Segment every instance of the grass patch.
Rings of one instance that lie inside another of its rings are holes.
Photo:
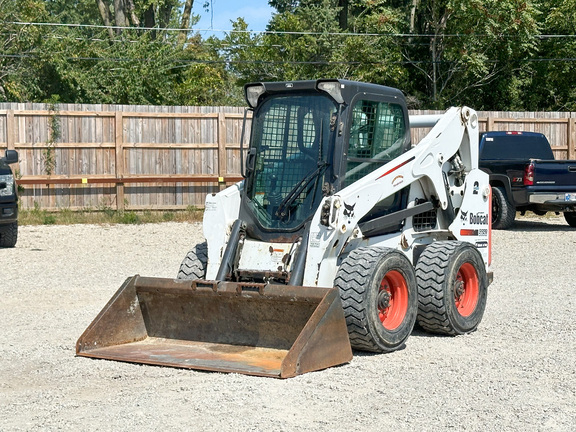
[[[30,210],[19,210],[19,225],[52,225],[89,224],[136,224],[170,222],[197,222],[202,220],[203,210],[191,206],[184,210],[160,211],[134,211],[130,210],[122,211],[118,211],[107,208],[94,210],[88,209],[74,211],[67,209],[63,209],[56,211],[48,211],[36,207]]]

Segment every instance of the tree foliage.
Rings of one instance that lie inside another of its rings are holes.
[[[337,78],[360,80],[398,87],[405,92],[412,107],[435,108],[466,104],[477,109],[576,110],[576,93],[572,81],[576,67],[576,0],[334,0],[270,0],[269,4],[276,9],[264,33],[249,32],[249,21],[240,18],[232,23],[232,30],[218,37],[203,38],[192,30],[199,17],[192,15],[194,0],[0,0],[1,43],[0,64],[0,101],[55,101],[80,103],[171,104],[214,105],[244,104],[240,86],[249,81]],[[48,22],[62,24],[58,26],[27,24]],[[215,6],[208,0],[202,4],[209,8]]]
[[[516,95],[518,83],[517,78],[521,76],[525,65],[519,59],[530,59],[535,52],[539,32],[537,20],[538,10],[528,2],[521,0],[433,0],[428,2],[414,2],[411,11],[413,17],[409,31],[414,34],[422,34],[427,36],[414,38],[416,42],[407,46],[404,53],[408,59],[418,61],[411,70],[414,81],[423,83],[414,92],[437,107],[465,102],[481,108],[492,106],[508,94],[508,103],[512,106],[517,105]]]
[[[33,76],[34,70],[31,66],[31,60],[42,41],[42,29],[28,25],[15,25],[14,22],[27,22],[42,21],[47,15],[41,0],[22,0],[18,2],[10,0],[0,0],[0,21],[2,25],[0,44],[0,100],[25,100],[29,97],[30,89],[30,80]]]

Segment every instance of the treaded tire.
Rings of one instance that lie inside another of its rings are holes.
[[[509,201],[506,195],[504,187],[492,187],[492,228],[504,230],[510,228],[514,222],[516,210],[514,204]]]
[[[564,212],[564,217],[566,221],[570,227],[576,227],[576,212]]]
[[[10,224],[4,226],[0,226],[0,247],[7,248],[11,248],[15,246],[17,242],[18,232],[18,223],[17,221]]]
[[[206,276],[208,257],[208,251],[207,242],[199,243],[191,250],[187,254],[181,264],[177,277],[177,279],[193,280],[196,279],[204,279]]]
[[[362,247],[351,252],[342,262],[335,279],[335,286],[339,289],[347,325],[351,345],[354,349],[373,352],[391,352],[401,347],[412,332],[417,314],[417,295],[416,280],[413,266],[404,254],[394,249],[381,247]]]
[[[439,241],[431,244],[425,248],[420,257],[416,266],[416,275],[418,286],[418,325],[428,332],[440,334],[455,335],[465,334],[474,331],[482,320],[487,300],[487,277],[484,263],[481,254],[472,244],[458,241]]]

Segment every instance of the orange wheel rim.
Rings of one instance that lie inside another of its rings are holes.
[[[454,296],[456,308],[460,315],[466,317],[471,315],[476,308],[479,296],[479,279],[475,267],[470,263],[464,263],[460,268],[457,274],[457,278],[455,282],[454,291]]]
[[[388,330],[393,330],[399,327],[404,320],[408,309],[408,304],[409,292],[407,283],[405,279],[399,271],[394,270],[387,272],[380,284],[378,296],[378,308],[379,318],[383,326]]]

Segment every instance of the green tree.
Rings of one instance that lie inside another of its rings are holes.
[[[0,0],[0,19],[2,23],[0,63],[0,101],[41,101],[57,99],[62,102],[146,104],[243,104],[241,86],[248,81],[335,78],[354,79],[398,87],[406,93],[412,107],[442,109],[449,105],[467,104],[477,109],[576,109],[576,94],[572,82],[576,53],[576,0],[427,0],[270,0],[269,4],[276,8],[266,33],[250,33],[246,22],[240,18],[233,23],[233,31],[220,38],[203,39],[191,30],[199,17],[192,15],[194,0]],[[46,26],[13,24],[19,22],[55,22],[74,26]],[[204,7],[212,8],[212,1],[204,1]],[[542,33],[563,37],[541,37]]]
[[[60,102],[81,103],[163,104],[224,104],[239,99],[229,83],[233,82],[214,43],[204,41],[188,29],[198,20],[190,14],[193,1],[187,0],[181,3],[177,0],[136,0],[132,1],[106,0],[53,0],[20,2],[17,8],[14,1],[0,0],[3,21],[49,21],[75,25],[67,26],[24,26],[14,27],[27,37],[15,37],[4,42],[14,52],[14,57],[3,56],[0,60],[11,59],[4,69],[11,80],[0,80],[4,100],[19,101],[43,101],[57,98]],[[160,26],[180,27],[183,31],[169,31]],[[107,27],[102,29],[103,20],[111,26],[122,25],[119,29]],[[108,15],[97,8],[103,4]],[[142,29],[146,23],[155,29]],[[23,14],[27,9],[37,15]],[[44,16],[38,15],[38,11],[44,11]],[[25,9],[25,2],[32,5]]]
[[[423,102],[424,106],[441,108],[451,104],[468,103],[477,109],[498,109],[521,108],[523,104],[521,93],[531,74],[530,66],[527,62],[537,51],[539,10],[533,2],[522,0],[434,0],[424,3],[414,0],[410,8],[409,31],[416,36],[408,40],[409,44],[404,51],[406,58],[413,64],[411,82],[418,83],[412,90]]]
[[[0,40],[0,101],[21,100],[26,100],[32,91],[29,84],[29,78],[34,76],[33,59],[43,38],[43,29],[28,25],[12,24],[18,22],[32,22],[45,20],[46,14],[43,2],[39,0],[22,0],[17,2],[12,0],[0,0],[0,21],[2,25]]]
[[[244,105],[242,90],[235,77],[227,67],[226,63],[221,54],[224,43],[214,36],[203,42],[198,34],[194,39],[194,43],[189,43],[186,48],[187,56],[192,60],[183,66],[181,76],[176,88],[181,103],[188,105]]]
[[[374,36],[374,32],[382,35],[397,32],[401,14],[386,6],[386,0],[358,0],[350,3],[347,18],[347,30],[341,28],[341,13],[343,9],[339,0],[322,0],[324,1],[270,2],[279,11],[272,18],[264,35],[231,34],[226,36],[226,44],[231,47],[227,52],[231,67],[241,82],[265,80],[290,80],[328,78],[352,78],[397,86],[406,76],[401,66],[400,47],[389,37]],[[248,26],[242,21],[236,21],[234,30],[245,30]],[[370,33],[365,36],[351,35],[350,31]]]
[[[388,0],[356,0],[350,2],[347,16],[348,29],[354,36],[346,36],[343,58],[349,60],[350,64],[345,77],[405,89],[408,84],[408,73],[403,61],[401,40],[396,37],[402,28],[404,15],[400,9],[391,7]]]
[[[576,89],[574,85],[574,76],[576,72],[576,16],[576,0],[554,0],[545,3],[543,13],[543,35],[552,35],[543,38],[540,44],[540,60],[533,65],[537,71],[534,81],[534,85],[531,91],[532,107],[538,107],[544,109],[572,111],[576,110]]]

